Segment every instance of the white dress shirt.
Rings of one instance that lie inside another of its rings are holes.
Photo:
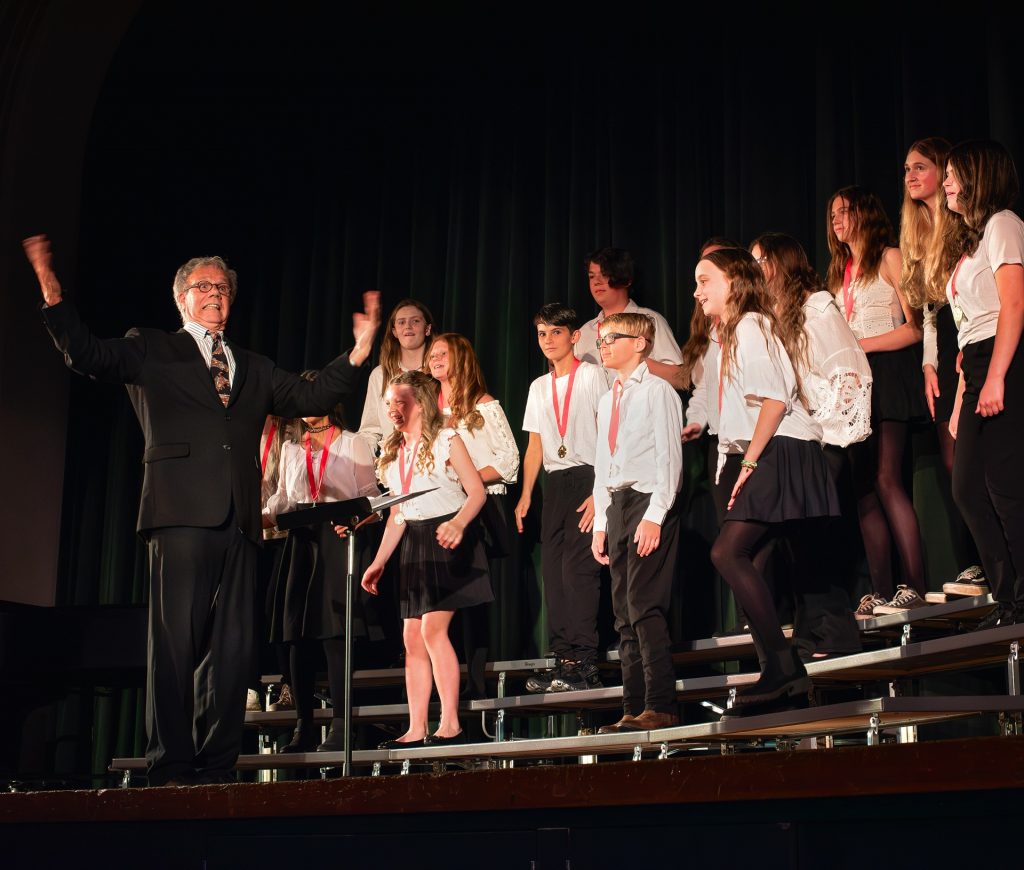
[[[207,367],[210,368],[212,364],[213,333],[209,332],[205,327],[193,321],[189,321],[184,324],[184,328],[196,341]],[[221,332],[222,344],[228,364],[228,371],[229,383],[233,384],[236,368],[234,356],[223,332]]]
[[[595,508],[594,531],[607,531],[607,514],[612,492],[629,488],[652,495],[643,519],[661,525],[682,486],[682,407],[678,395],[668,382],[650,373],[646,363],[641,363],[624,382],[620,400],[616,452],[611,455],[608,440],[613,394],[609,391],[599,400],[594,494]]]
[[[631,298],[621,313],[635,313],[646,314],[655,320],[655,334],[652,349],[649,358],[657,362],[678,365],[682,363],[682,355],[672,330],[665,318],[659,313],[651,309],[638,306]],[[598,337],[598,325],[604,318],[603,313],[585,323],[580,330],[581,335],[574,348],[574,352],[578,359],[598,365],[602,363],[596,344]],[[609,387],[616,377],[614,371],[607,371]]]
[[[373,460],[364,441],[353,433],[344,430],[336,434],[331,443],[317,503],[341,501],[362,496],[379,496]],[[282,444],[277,491],[268,499],[262,513],[276,523],[277,515],[295,509],[298,504],[312,502],[304,444],[288,440]],[[317,449],[311,453],[314,477],[318,480],[322,451]]]
[[[543,466],[548,473],[582,465],[593,466],[595,461],[598,404],[608,388],[604,368],[582,361],[577,368],[570,400],[564,445],[566,449],[566,456],[558,457],[558,449],[564,442],[559,434],[552,397],[552,373],[548,374],[534,380],[530,387],[522,428],[525,432],[539,433],[543,450]],[[570,375],[566,374],[555,379],[560,419]]]
[[[713,334],[707,348],[701,359],[695,367],[692,377],[694,384],[693,390],[686,408],[685,421],[687,425],[698,423],[702,428],[706,426],[710,434],[717,434],[719,426],[719,411],[717,397],[717,383],[715,379],[718,368],[718,359],[720,352],[720,346]]]

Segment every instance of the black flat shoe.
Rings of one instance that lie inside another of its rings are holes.
[[[443,737],[436,735],[431,735],[424,739],[427,746],[449,746],[464,745],[468,743],[466,735],[464,731],[460,731],[459,733],[450,737]]]
[[[720,721],[732,721],[741,718],[806,709],[810,706],[809,698],[806,693],[798,696],[778,698],[774,700],[736,705],[726,710],[720,717]]]
[[[425,747],[427,738],[423,738],[415,741],[402,741],[395,739],[382,742],[378,746],[379,749],[406,749],[421,748]]]
[[[315,751],[320,752],[340,752],[344,750],[344,727],[342,723],[336,727],[333,722],[324,741],[317,746]]]
[[[294,731],[290,742],[286,745],[278,750],[278,754],[303,753],[314,751],[317,745],[317,740],[314,731],[306,729],[302,727],[297,727]]]

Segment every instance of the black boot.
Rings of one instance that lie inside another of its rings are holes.
[[[344,750],[344,720],[339,718],[332,718],[330,727],[325,740],[316,747],[316,752],[340,752]]]
[[[278,750],[281,753],[301,753],[310,752],[314,750],[317,744],[316,733],[316,727],[311,723],[299,718],[290,742],[285,746]]]
[[[811,687],[811,681],[797,652],[791,648],[781,652],[766,652],[765,665],[759,680],[750,687],[738,690],[734,706],[741,707],[778,701],[785,705],[791,702],[799,703],[799,699],[803,698],[806,707],[806,699]]]

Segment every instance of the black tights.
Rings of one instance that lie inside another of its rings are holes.
[[[716,568],[732,590],[739,606],[747,617],[759,658],[764,661],[766,654],[784,654],[789,645],[782,631],[771,592],[761,573],[755,565],[755,556],[764,549],[772,531],[772,525],[753,521],[730,520],[723,523],[719,535],[712,548],[711,557]]]
[[[321,640],[300,640],[290,645],[290,667],[293,693],[298,720],[312,725],[316,670],[319,659],[319,650],[321,645],[327,662],[327,670],[331,699],[335,707],[335,717],[340,718],[340,710],[344,697],[344,638],[336,637]]]
[[[873,447],[877,452],[876,456],[860,458],[874,461],[874,473],[869,487],[861,483],[859,488],[858,511],[863,541],[874,591],[889,600],[894,596],[891,545],[895,542],[905,580],[924,598],[925,592],[923,558],[919,526],[912,502],[903,484],[902,467],[909,424],[899,421],[883,421],[877,425],[876,432],[861,449],[868,450]]]

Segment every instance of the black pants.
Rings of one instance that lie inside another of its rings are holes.
[[[646,709],[664,713],[673,711],[675,703],[675,680],[667,618],[673,583],[678,543],[678,515],[674,505],[662,523],[659,547],[646,557],[639,557],[633,537],[650,503],[650,495],[627,488],[613,493],[607,516],[607,553],[610,559],[611,589],[616,628],[620,637],[620,655],[623,683],[623,709],[626,714],[638,715]]]
[[[247,685],[254,659],[255,597],[258,546],[241,535],[233,514],[225,524],[216,529],[176,527],[154,530],[149,539],[150,590],[146,721],[148,737],[147,757],[150,784],[157,785],[193,772],[226,773],[233,768],[241,747]]]
[[[585,465],[553,472],[548,475],[541,521],[541,562],[550,636],[553,652],[560,658],[583,663],[595,662],[597,655],[598,639],[597,620],[600,597],[601,566],[593,557],[591,546],[592,534],[580,532],[579,523],[582,516],[576,509],[593,493],[594,471],[592,466]]]
[[[984,418],[976,413],[979,394],[986,379],[994,345],[994,338],[965,346],[962,361],[965,389],[958,425],[953,474],[954,498],[973,536],[995,599],[1001,602],[1024,604],[1024,453],[1022,446],[1024,431],[1024,352],[1019,346],[1005,376],[1004,411],[992,417]]]

